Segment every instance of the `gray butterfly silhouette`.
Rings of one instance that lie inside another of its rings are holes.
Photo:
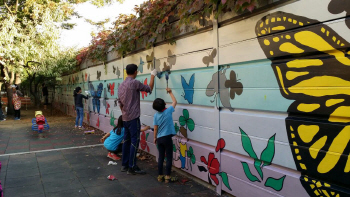
[[[153,65],[151,64],[153,64],[154,56],[154,52],[152,52],[150,56],[148,55],[146,55],[147,64],[147,68],[150,69],[151,69]]]
[[[120,74],[120,70],[118,66],[117,69],[116,74],[119,80]]]
[[[113,73],[116,74],[116,68],[117,67],[113,66]]]
[[[209,98],[210,97],[214,96],[214,100],[211,100],[212,104],[217,99],[219,92],[217,85],[217,82],[219,82],[220,95],[219,95],[222,105],[227,108],[231,111],[235,111],[234,110],[231,105],[230,100],[230,95],[229,88],[227,88],[225,87],[225,83],[227,80],[225,73],[226,73],[226,69],[230,67],[229,66],[226,68],[224,68],[213,74],[212,79],[209,83],[206,90],[206,94]]]
[[[100,80],[101,75],[101,71],[97,71],[97,79]]]
[[[210,63],[214,63],[214,59],[216,56],[217,52],[218,51],[214,48],[210,53],[208,56],[204,56],[202,60],[205,65],[207,65],[207,67],[208,67]]]

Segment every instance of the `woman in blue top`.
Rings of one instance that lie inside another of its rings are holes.
[[[165,179],[165,183],[177,181],[177,177],[172,177],[170,176],[172,164],[173,150],[173,144],[172,137],[176,134],[173,121],[172,114],[177,103],[176,99],[173,94],[171,89],[167,88],[166,90],[170,95],[172,99],[172,104],[169,108],[165,108],[166,104],[163,99],[157,98],[153,103],[153,108],[158,112],[154,116],[154,143],[156,143],[158,147],[159,152],[158,163],[158,181],[161,182]],[[165,157],[165,153],[167,158],[166,164],[166,168],[165,177],[163,174],[163,165]]]
[[[121,158],[116,155],[117,153],[122,151],[122,145],[121,143],[124,137],[124,129],[122,117],[121,115],[118,119],[118,121],[117,126],[108,133],[101,138],[101,143],[104,143],[105,148],[107,149],[108,153],[107,157],[113,160],[120,160]],[[147,130],[151,127],[147,126],[140,131],[144,131]]]

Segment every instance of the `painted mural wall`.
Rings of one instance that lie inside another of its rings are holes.
[[[176,45],[165,44],[121,58],[109,53],[109,61],[106,65],[92,66],[72,75],[64,76],[56,98],[56,106],[66,113],[75,116],[72,92],[77,85],[90,92],[92,96],[85,104],[85,122],[108,133],[112,129],[121,113],[116,101],[119,87],[125,77],[124,67],[132,62],[139,66],[138,80],[145,84],[149,83],[151,70],[155,67],[158,71],[171,70],[168,83],[179,103],[173,115],[177,135],[174,139],[174,165],[183,170],[216,186],[219,194],[222,190],[237,196],[350,196],[350,88],[350,50],[350,18],[345,17],[350,14],[350,2],[337,0],[301,0],[291,1],[247,18],[223,25],[198,34],[177,40]],[[151,101],[159,97],[169,103],[172,99],[165,93],[166,83],[164,76],[158,76],[153,94],[141,92],[141,122],[147,125],[152,125],[154,112]],[[157,156],[157,148],[153,141],[153,134],[151,130],[141,133],[140,149]],[[223,20],[230,16],[221,16]]]

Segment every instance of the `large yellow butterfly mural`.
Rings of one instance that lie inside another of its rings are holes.
[[[265,54],[272,61],[272,65],[282,95],[287,99],[295,100],[288,109],[289,114],[286,120],[286,127],[293,157],[298,170],[302,173],[301,182],[310,196],[350,196],[350,146],[350,54],[349,50],[350,44],[332,29],[316,20],[283,12],[277,12],[266,16],[257,22],[255,30],[259,43]]]

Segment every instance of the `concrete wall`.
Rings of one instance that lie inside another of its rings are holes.
[[[91,63],[84,63],[85,69],[76,74],[65,76],[56,99],[62,102],[55,104],[68,114],[74,115],[74,104],[72,94],[74,87],[79,86],[88,91],[98,91],[98,85],[102,92],[94,107],[92,98],[85,104],[86,122],[106,132],[112,129],[113,120],[121,115],[120,109],[115,103],[118,93],[118,85],[123,82],[125,66],[130,63],[139,64],[140,71],[137,79],[144,83],[149,83],[151,69],[155,68],[161,71],[166,65],[171,67],[169,83],[179,104],[173,116],[174,121],[181,131],[174,139],[174,165],[216,186],[219,193],[223,190],[237,196],[350,196],[350,148],[349,144],[350,134],[350,94],[349,90],[350,78],[349,65],[350,19],[344,18],[350,11],[346,10],[346,6],[333,0],[303,0],[299,1],[288,1],[275,7],[263,10],[242,20],[225,20],[232,18],[229,14],[221,17],[218,24],[213,20],[214,27],[200,33],[177,40],[176,45],[163,44],[122,58],[112,54],[108,56],[111,61],[105,65],[90,67]],[[156,79],[155,90],[151,95],[141,94],[141,122],[152,126],[154,111],[151,106],[154,99],[159,97],[171,101],[165,90],[166,84],[164,77]],[[151,130],[141,134],[141,148],[154,155],[158,155]],[[155,59],[148,63],[146,58],[153,54]],[[181,116],[185,117],[186,122],[179,122]],[[195,126],[191,128],[192,120]]]

